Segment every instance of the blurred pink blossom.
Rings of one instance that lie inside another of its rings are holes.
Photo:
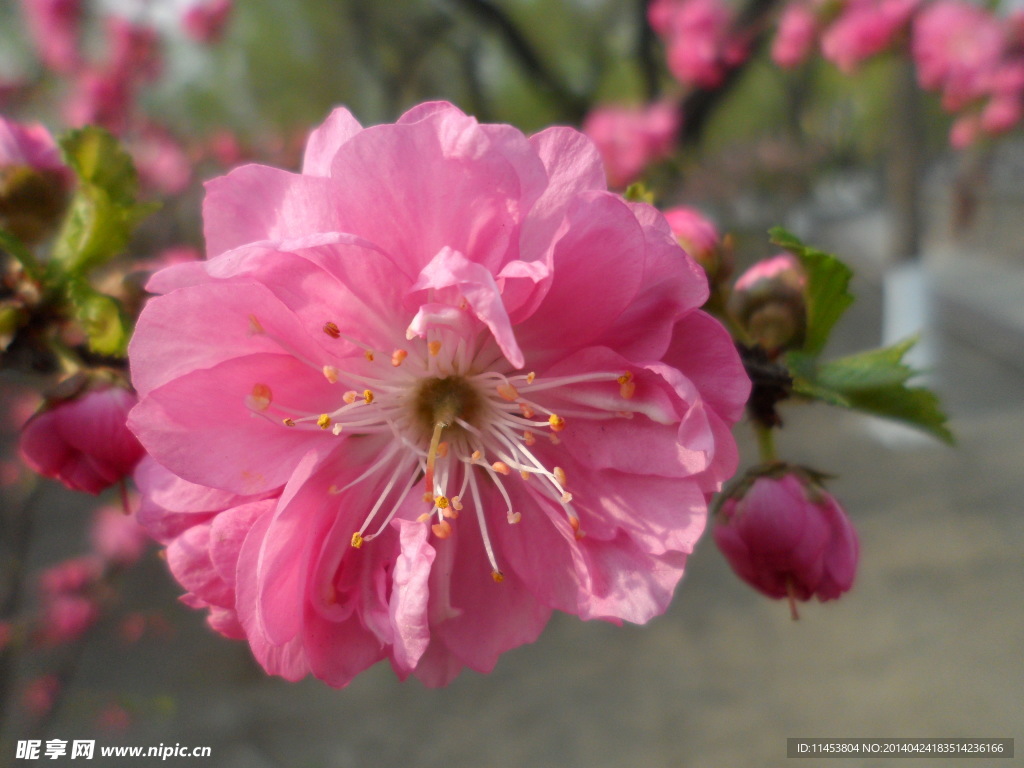
[[[821,46],[823,56],[845,73],[852,73],[862,61],[887,49],[907,25],[921,0],[848,0],[838,18],[829,25],[822,35]]]
[[[779,21],[777,32],[772,44],[771,57],[775,63],[784,68],[793,68],[806,61],[815,48],[818,32],[817,14],[811,4],[805,0],[793,0],[786,5]]]
[[[19,123],[0,116],[0,167],[25,166],[42,171],[54,171],[64,174],[67,170],[61,158],[58,146],[47,128],[39,123]]]
[[[191,181],[193,169],[191,161],[181,143],[169,131],[155,124],[149,124],[130,141],[130,148],[142,183],[147,187],[167,196],[181,194]]]
[[[714,531],[715,541],[736,573],[751,586],[770,597],[805,601],[814,596],[823,601],[837,598],[852,587],[859,557],[859,543],[855,529],[835,499],[802,471],[777,469],[741,485],[739,490],[725,498],[716,516]]]
[[[728,67],[738,64],[746,56],[746,47],[731,36],[733,13],[726,0],[654,0],[648,8],[648,20],[655,32],[665,41],[669,71],[683,84],[706,88],[717,88],[723,81]]]
[[[34,717],[41,718],[50,712],[60,691],[61,685],[56,675],[48,674],[33,679],[26,686],[22,693],[22,701],[26,710]]]
[[[151,27],[139,24],[117,15],[109,15],[106,20],[107,46],[110,54],[105,67],[112,75],[135,81],[152,81],[159,77],[163,69],[163,64],[160,38],[156,30]]]
[[[40,60],[49,68],[58,73],[67,74],[72,72],[82,64],[79,47],[83,13],[82,0],[21,0],[21,5],[31,37]]]
[[[216,43],[221,39],[232,11],[233,4],[232,0],[199,0],[190,5],[186,10],[182,18],[182,27],[189,36],[198,42],[208,44]]]
[[[118,506],[105,506],[95,512],[90,531],[90,539],[93,551],[108,563],[124,566],[132,565],[140,558],[145,549],[149,539],[145,531],[138,523],[132,515],[128,514]]]
[[[130,78],[123,73],[100,67],[89,67],[79,71],[72,81],[72,91],[63,106],[64,118],[69,125],[79,127],[88,124],[98,125],[116,133],[122,133],[129,126],[131,109],[134,99],[134,89]]]
[[[99,608],[94,599],[87,595],[67,594],[62,593],[49,596],[44,599],[39,638],[43,644],[53,646],[73,642],[78,639],[95,623],[99,616]]]
[[[230,637],[243,634],[267,671],[294,680],[310,673],[338,687],[375,662],[388,659],[401,678],[414,674],[431,686],[447,684],[463,666],[488,672],[504,651],[536,639],[554,609],[593,619],[642,623],[665,610],[705,520],[707,499],[735,469],[737,457],[729,427],[742,413],[750,387],[727,331],[698,309],[709,293],[702,271],[678,246],[659,212],[607,192],[600,157],[584,135],[554,127],[528,138],[508,125],[481,125],[449,104],[430,103],[412,109],[396,123],[364,130],[347,110],[338,109],[309,137],[301,175],[250,164],[208,184],[204,214],[208,261],[172,267],[155,275],[129,353],[139,397],[129,423],[153,456],[135,471],[144,497],[139,520],[168,544],[168,563],[194,605],[210,606],[213,626]]]
[[[41,573],[39,579],[40,588],[45,596],[54,596],[59,594],[76,593],[87,591],[93,587],[102,574],[103,568],[102,562],[94,556],[90,555],[65,560],[51,566]]]
[[[606,170],[609,186],[613,188],[623,188],[637,179],[648,166],[671,155],[680,126],[680,119],[677,107],[667,102],[660,102],[644,107],[604,106],[596,108],[587,115],[583,125],[583,131],[597,147]]]
[[[989,12],[966,0],[939,0],[921,11],[915,20],[913,28],[912,54],[918,70],[918,79],[923,89],[942,91],[944,108],[951,111],[957,111],[985,93],[1002,60],[1008,40],[999,21]]]
[[[23,459],[35,472],[60,481],[69,488],[96,494],[129,474],[143,453],[141,446],[126,426],[126,416],[136,400],[134,393],[123,387],[113,384],[96,384],[68,398],[53,402],[31,418],[23,427],[19,446]]]

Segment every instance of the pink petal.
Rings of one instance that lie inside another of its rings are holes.
[[[302,174],[322,177],[329,176],[332,162],[340,147],[353,136],[362,130],[362,127],[349,110],[339,106],[333,110],[325,121],[317,128],[311,132],[306,145],[302,169]]]

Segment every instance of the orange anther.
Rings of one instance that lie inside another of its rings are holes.
[[[392,354],[391,359],[391,364],[396,367],[398,367],[405,360],[408,355],[407,351],[403,349],[395,349]]]
[[[450,524],[447,520],[443,520],[440,522],[432,525],[431,529],[436,536],[440,539],[446,539],[452,534],[452,528]]]
[[[554,432],[562,431],[565,427],[565,420],[556,414],[551,414],[548,419],[549,425]]]
[[[322,330],[326,334],[332,338],[336,339],[340,337],[340,330],[338,326],[332,321],[327,321],[323,326]]]
[[[519,394],[515,387],[510,384],[506,383],[498,386],[497,391],[501,398],[509,402],[514,402],[519,396]]]
[[[501,461],[496,461],[490,466],[494,471],[504,475],[509,475],[511,471],[510,467],[505,463]]]

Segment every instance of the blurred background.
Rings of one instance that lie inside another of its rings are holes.
[[[830,484],[861,532],[862,559],[856,588],[837,602],[804,606],[800,621],[735,578],[709,539],[697,550],[670,612],[644,627],[615,627],[558,615],[536,644],[507,653],[491,676],[465,672],[443,691],[398,681],[379,665],[339,692],[311,679],[294,685],[263,675],[244,646],[212,634],[200,613],[187,609],[155,546],[116,578],[117,597],[81,641],[0,670],[11,684],[0,740],[0,765],[15,764],[13,742],[25,738],[96,739],[99,744],[212,746],[211,764],[227,768],[429,766],[560,767],[785,766],[786,737],[1024,737],[1024,557],[1024,216],[1024,147],[1014,135],[953,151],[940,99],[916,89],[906,55],[875,55],[848,76],[820,57],[785,72],[768,60],[769,24],[780,8],[756,0],[736,17],[749,28],[750,54],[713,90],[683,86],[665,68],[663,44],[645,22],[648,3],[617,0],[341,0],[239,0],[216,39],[200,40],[181,29],[184,2],[108,2],[91,5],[85,32],[89,57],[102,62],[107,44],[99,19],[110,13],[141,19],[159,31],[163,72],[139,90],[125,139],[140,141],[154,125],[178,150],[186,172],[156,171],[148,193],[165,207],[144,224],[132,248],[139,259],[178,245],[200,247],[201,181],[250,159],[296,168],[306,133],[337,104],[347,105],[365,125],[392,121],[408,107],[428,99],[448,99],[483,121],[512,123],[528,133],[554,123],[579,126],[600,105],[669,101],[683,119],[672,153],[649,166],[643,180],[659,206],[696,205],[733,238],[740,265],[771,254],[767,228],[778,223],[854,265],[857,303],[843,320],[828,353],[839,355],[921,331],[917,362],[942,398],[959,443],[954,448],[847,412],[785,404],[781,452],[837,476]],[[18,2],[0,0],[0,82],[5,114],[61,127],[74,82],[40,67]],[[33,521],[27,571],[31,575],[84,551],[94,501],[50,483],[14,479],[3,486],[2,504],[30,507]],[[757,456],[747,424],[735,429],[747,463]],[[893,760],[849,759],[843,765],[899,765]],[[970,760],[971,766],[1010,765],[1019,759]],[[32,601],[30,578],[20,589]]]

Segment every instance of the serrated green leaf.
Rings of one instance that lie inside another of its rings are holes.
[[[807,246],[794,235],[781,227],[774,227],[770,231],[771,242],[789,251],[800,260],[807,274],[806,298],[807,304],[807,328],[802,351],[815,356],[823,350],[836,323],[855,299],[847,290],[852,276],[851,269],[835,256]]]
[[[123,253],[138,222],[154,210],[156,206],[136,203],[138,180],[132,159],[112,135],[101,129],[90,126],[67,134],[60,142],[65,161],[75,172],[79,181],[67,215],[54,247],[52,265],[71,275],[83,274]]]
[[[898,421],[923,430],[951,445],[954,441],[936,395],[926,388],[906,386],[917,372],[903,362],[903,357],[917,340],[913,338],[888,347],[857,354],[820,364],[814,356],[799,352],[787,354],[786,362],[794,379],[793,389],[796,393],[831,404]]]

